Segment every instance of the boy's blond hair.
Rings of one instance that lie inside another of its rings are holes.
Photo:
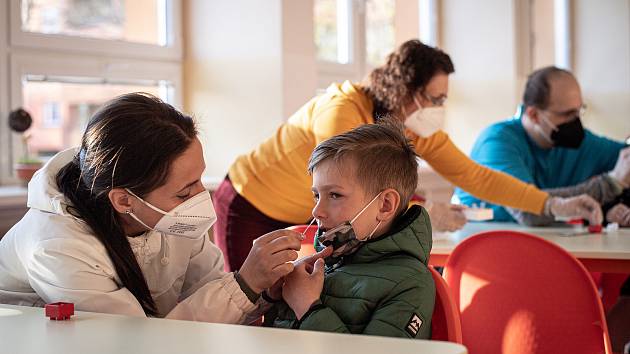
[[[417,156],[413,146],[408,139],[404,136],[402,124],[391,118],[381,118],[377,124],[367,124],[325,140],[316,146],[310,158],[308,165],[308,171],[311,175],[315,168],[324,161],[331,160],[338,166],[350,163],[354,164],[356,178],[368,195],[375,195],[388,188],[393,188],[399,193],[401,200],[399,211],[405,210],[415,191],[418,181],[417,166],[418,168]]]

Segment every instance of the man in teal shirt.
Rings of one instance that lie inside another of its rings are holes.
[[[575,78],[570,72],[554,67],[546,67],[531,74],[527,83],[522,104],[511,119],[491,125],[478,138],[471,153],[471,158],[482,165],[505,172],[548,192],[551,196],[568,197],[588,194],[602,204],[612,201],[630,185],[630,150],[623,143],[596,135],[582,127],[580,116],[584,109],[580,88]],[[547,225],[554,221],[552,217],[541,216],[486,203],[486,207],[493,208],[495,221],[515,221],[528,225]],[[456,194],[464,205],[482,204],[484,202],[457,188]]]

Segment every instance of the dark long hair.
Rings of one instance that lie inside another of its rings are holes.
[[[113,188],[127,188],[141,197],[165,183],[171,163],[188,148],[198,133],[193,118],[183,115],[170,105],[151,95],[142,93],[131,93],[116,98],[106,103],[93,115],[86,128],[79,153],[57,173],[56,180],[59,189],[70,203],[69,212],[85,221],[95,235],[105,247],[123,286],[133,294],[142,306],[146,315],[156,316],[157,309],[145,279],[129,244],[116,211],[111,204],[108,194]]]
[[[409,40],[401,45],[388,56],[385,64],[375,69],[370,73],[363,86],[367,94],[374,102],[373,118],[389,115],[402,107],[407,100],[419,89],[424,89],[431,79],[438,73],[450,74],[454,72],[454,66],[448,54],[439,49],[424,44],[418,40]]]

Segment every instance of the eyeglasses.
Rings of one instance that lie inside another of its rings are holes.
[[[587,109],[587,105],[584,104],[577,109],[572,109],[565,111],[557,111],[545,109],[542,111],[546,111],[554,115],[566,118],[583,117],[585,114]]]
[[[447,96],[443,95],[436,97],[431,96],[423,92],[421,92],[421,96],[432,103],[433,106],[443,106],[445,103],[447,99]]]

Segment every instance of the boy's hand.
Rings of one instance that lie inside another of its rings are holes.
[[[321,251],[311,255],[303,257],[294,262],[295,268],[301,264],[305,264],[308,273],[312,273],[313,271],[314,264],[318,259],[322,259],[327,257],[331,255],[333,251],[333,246],[328,246]]]
[[[298,320],[302,318],[309,309],[319,298],[323,288],[324,278],[324,261],[320,258],[315,261],[312,272],[309,273],[306,268],[308,263],[304,262],[296,265],[294,271],[285,278],[285,282],[282,291],[282,295],[285,301],[295,313]]]
[[[333,247],[329,246],[321,251],[311,255],[303,257],[299,259],[294,262],[294,267],[298,267],[299,265],[304,264],[305,268],[308,273],[312,273],[314,268],[314,264],[317,260],[321,258],[325,258],[331,255],[333,251]],[[267,291],[267,295],[273,300],[280,300],[282,296],[282,287],[284,283],[285,279],[281,278],[271,287]]]

